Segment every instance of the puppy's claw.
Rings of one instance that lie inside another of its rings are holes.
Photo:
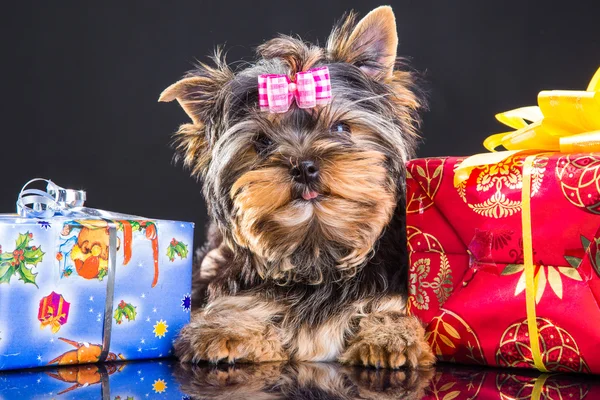
[[[204,326],[190,324],[183,328],[175,344],[175,353],[182,362],[191,362],[196,363],[202,360],[217,364],[222,361],[231,364],[239,362],[281,361],[286,359],[285,353],[278,340],[260,334],[244,332],[240,330],[234,333],[227,333],[217,329],[208,329]]]
[[[386,368],[396,369],[405,366],[415,369],[420,368],[428,368],[434,364],[435,358],[429,346],[424,339],[424,329],[414,317],[404,317],[382,325],[381,320],[373,319],[373,323],[369,325],[369,320],[364,324],[356,337],[339,360],[346,364],[369,366],[379,369]]]

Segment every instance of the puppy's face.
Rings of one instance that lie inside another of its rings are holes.
[[[194,122],[181,127],[178,133],[179,150],[185,164],[204,180],[204,191],[211,214],[219,223],[226,239],[233,245],[248,250],[259,275],[279,280],[317,283],[327,278],[351,276],[366,262],[376,241],[389,221],[403,190],[404,162],[412,153],[415,140],[416,111],[420,105],[411,90],[412,82],[409,72],[393,71],[398,43],[394,15],[389,7],[379,7],[355,25],[353,13],[334,29],[325,48],[310,46],[297,39],[286,37],[275,38],[259,47],[259,61],[250,67],[233,73],[218,54],[215,58],[216,67],[201,65],[187,77],[167,89],[160,99],[167,100],[177,98]],[[293,78],[296,73],[324,65],[329,67],[333,100],[327,105],[302,110],[293,104],[287,112],[278,114],[259,110],[257,80],[260,74],[284,74]]]

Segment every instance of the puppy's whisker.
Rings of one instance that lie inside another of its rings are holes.
[[[367,97],[360,99],[357,100],[351,103],[351,105],[355,105],[359,104],[363,102],[371,101],[384,98],[393,95],[390,93],[385,93],[379,95]]]

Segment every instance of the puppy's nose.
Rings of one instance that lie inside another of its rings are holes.
[[[297,165],[293,166],[290,172],[294,180],[299,183],[305,184],[309,184],[316,181],[319,175],[319,170],[317,165],[312,161],[306,160],[308,161],[302,161]]]

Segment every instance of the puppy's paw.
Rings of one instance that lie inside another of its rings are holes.
[[[182,329],[174,345],[176,355],[183,362],[191,362],[208,361],[214,363],[221,361],[226,361],[230,363],[238,362],[254,362],[281,361],[287,358],[276,333],[269,327],[259,329],[255,326],[250,329],[243,325],[235,326],[224,326],[220,324],[212,324],[203,319],[201,313],[193,318],[192,322]]]
[[[395,369],[405,366],[412,368],[428,368],[434,364],[435,358],[428,343],[424,339],[424,329],[416,318],[408,316],[400,316],[391,314],[372,315],[361,321],[359,331],[355,338],[351,340],[347,349],[340,358],[341,362],[353,365],[371,366],[378,368],[390,368]]]

